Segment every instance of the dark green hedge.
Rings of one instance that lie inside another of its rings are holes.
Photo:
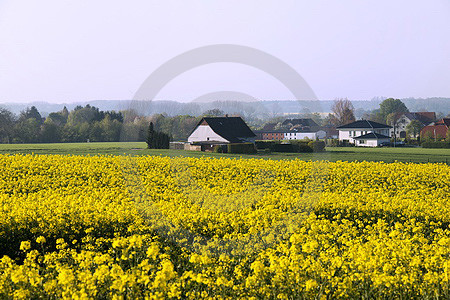
[[[257,141],[256,140],[255,145],[258,150],[270,149],[272,152],[275,145],[282,143],[279,141],[275,141],[269,140],[271,141]]]
[[[234,144],[228,144],[227,147],[227,153],[233,153],[248,154],[252,154],[257,152],[255,145],[256,144],[250,143],[236,143]]]
[[[450,142],[448,141],[426,141],[428,142],[424,142],[421,144],[423,148],[450,148]]]

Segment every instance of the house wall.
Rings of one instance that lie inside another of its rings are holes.
[[[299,140],[307,138],[313,140],[317,139],[322,139],[326,137],[326,132],[321,130],[320,131],[314,132],[306,132],[308,133],[302,132],[298,132],[284,133],[284,137],[283,138],[287,140]]]
[[[284,139],[289,140],[296,140],[308,138],[309,139],[315,140],[316,138],[316,133],[312,132],[313,133],[300,133],[296,132],[294,133],[284,133]]]
[[[262,139],[265,140],[282,140],[284,137],[284,133],[277,132],[275,133],[262,133]]]
[[[401,132],[405,132],[406,134],[406,126],[408,126],[411,122],[411,120],[407,117],[404,115],[398,119],[395,125],[395,135],[398,137],[400,137]],[[394,128],[391,128],[390,131],[390,132],[391,137],[394,133]]]
[[[366,140],[355,140],[356,142],[355,146],[372,147],[376,147],[380,145],[382,143],[391,141],[388,139],[368,139]]]
[[[212,141],[225,142],[227,143],[230,142],[219,135],[214,132],[209,125],[201,125],[196,128],[188,138],[188,142],[190,143],[197,142]]]

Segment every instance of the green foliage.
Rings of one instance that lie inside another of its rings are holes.
[[[168,134],[154,130],[154,126],[152,122],[150,122],[148,130],[146,144],[147,142],[147,148],[150,149],[169,149],[170,143],[170,137]]]
[[[289,153],[298,152],[294,150],[294,148],[293,144],[283,144],[279,143],[281,144],[275,144],[272,150],[274,152],[282,152]]]
[[[387,118],[389,114],[396,113],[402,113],[409,112],[408,108],[405,105],[401,100],[392,98],[389,98],[380,103],[380,108],[379,113],[381,117],[381,119],[385,122],[387,122]]]
[[[255,145],[252,143],[233,143],[227,145],[227,153],[233,153],[248,154],[252,154],[257,152]]]
[[[417,137],[423,127],[423,124],[417,120],[412,120],[406,127],[406,132],[410,137],[411,135],[415,138]]]
[[[426,141],[421,144],[421,146],[424,148],[441,148],[450,149],[450,142],[448,141]]]
[[[2,108],[0,108],[0,143],[10,143],[13,135],[13,130],[15,119],[15,117],[13,113],[6,109]]]
[[[227,153],[228,148],[227,145],[215,145],[213,149],[213,153]]]
[[[309,147],[315,152],[321,152],[325,150],[325,142],[323,141],[310,141],[308,144]]]
[[[269,149],[271,152],[276,144],[280,144],[282,142],[278,141],[269,140],[267,141],[263,140],[259,140],[255,142],[255,145],[258,150],[260,150]]]
[[[313,150],[309,145],[310,140],[308,139],[304,139],[302,140],[290,140],[290,142],[293,146],[293,148],[294,152],[303,153],[312,153],[313,151]]]

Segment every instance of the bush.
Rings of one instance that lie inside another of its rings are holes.
[[[312,153],[313,151],[313,150],[309,145],[305,144],[300,144],[295,147],[296,148],[296,152],[301,153]]]
[[[252,154],[257,152],[255,145],[256,144],[250,143],[236,143],[232,144],[228,144],[227,147],[227,152],[230,153],[231,153]]]
[[[227,153],[227,145],[215,145],[213,149],[213,152],[216,153]]]
[[[292,140],[289,142],[293,145],[294,151],[294,152],[303,153],[309,153],[313,152],[313,149],[308,145],[310,141],[309,139],[304,139],[306,140]]]
[[[315,152],[321,152],[325,150],[325,142],[323,141],[310,141],[308,144],[309,147]]]
[[[329,140],[328,141],[328,146],[333,147],[339,147],[340,144],[338,139],[331,139]]]
[[[421,144],[423,148],[450,148],[450,142],[446,141],[426,141]]]

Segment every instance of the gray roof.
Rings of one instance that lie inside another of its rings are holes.
[[[205,121],[211,128],[215,133],[221,136],[232,143],[238,143],[242,141],[238,138],[252,138],[257,136],[253,132],[242,119],[241,117],[204,117],[198,124],[195,129]]]
[[[390,137],[388,136],[371,132],[373,133],[370,133],[353,138],[355,139],[390,139]]]
[[[368,120],[359,120],[348,124],[337,127],[337,129],[367,129],[392,128],[391,126]]]

